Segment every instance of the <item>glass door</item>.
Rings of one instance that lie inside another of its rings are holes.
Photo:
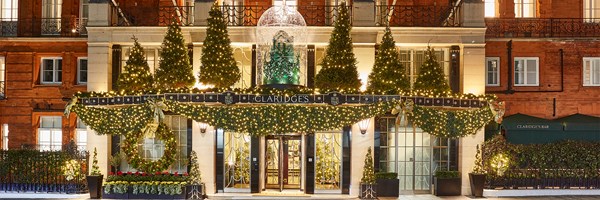
[[[266,136],[266,154],[265,187],[268,189],[278,189],[281,191],[284,189],[300,189],[301,181],[301,167],[302,163],[301,156],[301,136]]]

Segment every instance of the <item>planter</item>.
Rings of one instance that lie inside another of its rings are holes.
[[[87,176],[86,178],[89,191],[91,200],[92,199],[96,199],[101,198],[102,192],[102,187],[103,175],[98,175],[100,176]]]
[[[461,195],[461,179],[460,177],[456,178],[440,178],[434,177],[434,195],[439,196],[457,196]]]
[[[378,179],[376,180],[377,184],[376,191],[377,197],[398,197],[399,195],[399,179]]]
[[[361,183],[360,185],[359,196],[360,199],[377,199],[377,185],[375,184],[365,184]]]
[[[483,197],[483,192],[486,176],[485,174],[477,174],[469,173],[470,185],[471,190],[471,194],[475,197]]]
[[[102,188],[102,198],[105,199],[186,199],[186,187],[182,187],[182,193],[177,195],[155,194],[141,194],[143,193],[133,194],[132,192],[133,190],[131,186],[128,188],[127,192],[123,194],[119,194],[115,193],[108,194],[104,192],[104,188]]]

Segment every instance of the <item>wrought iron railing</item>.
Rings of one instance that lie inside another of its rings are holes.
[[[54,37],[52,36],[61,37],[78,37],[87,35],[86,25],[87,27],[87,19],[72,17],[67,17],[63,18],[34,18],[26,19],[0,18],[0,37],[32,37],[47,36]]]
[[[223,5],[221,8],[228,25],[233,26],[256,26],[263,12],[264,12],[272,6],[255,6],[233,5]],[[307,26],[332,26],[335,19],[337,16],[342,6],[319,5],[321,6],[293,6],[305,19]],[[352,6],[347,6],[350,16],[352,16]]]
[[[385,26],[388,21],[390,26],[403,27],[456,27],[461,26],[460,15],[460,4],[457,5],[448,5],[442,6],[436,5],[412,6],[398,5],[392,6],[388,5],[376,6],[376,16],[376,26]]]
[[[174,21],[183,26],[189,26],[193,25],[194,16],[193,12],[195,7],[191,6],[169,6],[147,7],[143,9],[136,6],[112,6],[111,15],[111,26],[165,26]]]
[[[508,19],[492,18],[485,18],[487,28],[486,37],[491,38],[540,38],[563,37],[600,37],[600,18],[589,19],[583,18],[512,18]]]

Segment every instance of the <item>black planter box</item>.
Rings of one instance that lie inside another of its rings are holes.
[[[434,191],[434,195],[439,196],[457,196],[461,195],[461,178],[440,178],[434,177],[434,184],[435,186]]]
[[[105,199],[186,199],[186,187],[182,187],[182,193],[177,195],[155,194],[133,194],[132,192],[133,190],[131,186],[129,186],[126,194],[118,194],[114,193],[108,194],[104,192],[104,188],[102,188],[102,198]]]
[[[102,192],[102,187],[103,175],[98,175],[100,176],[87,176],[86,178],[91,199],[96,199],[101,198]]]
[[[471,194],[475,197],[483,197],[483,190],[486,177],[486,175],[484,174],[477,174],[469,173],[470,185],[471,190]]]
[[[365,184],[361,183],[360,185],[359,196],[360,199],[377,199],[377,185],[375,184]]]
[[[377,184],[376,191],[377,197],[398,197],[399,195],[399,179],[377,179]]]

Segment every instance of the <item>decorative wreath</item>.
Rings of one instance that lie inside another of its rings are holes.
[[[122,149],[128,157],[128,162],[133,168],[149,173],[159,172],[164,170],[168,168],[175,160],[176,149],[177,147],[177,143],[173,133],[167,125],[163,123],[160,123],[156,130],[155,135],[158,139],[164,141],[165,145],[163,156],[159,160],[155,161],[151,161],[147,160],[140,156],[138,148],[138,145],[144,134],[143,131],[136,131],[128,133],[122,145]]]

